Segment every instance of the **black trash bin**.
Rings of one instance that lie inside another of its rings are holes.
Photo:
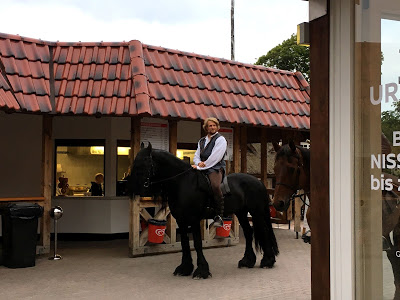
[[[37,204],[35,204],[20,202],[22,203],[12,203],[5,206],[0,209],[0,212],[2,216],[2,235],[3,243],[2,256],[4,266],[11,268],[22,268],[35,266],[36,247],[37,241],[38,218],[43,215],[43,208]]]

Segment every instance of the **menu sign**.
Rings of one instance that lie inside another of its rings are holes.
[[[227,141],[227,157],[224,159],[227,160],[232,161],[233,159],[233,128],[224,128],[222,126],[218,132],[223,136],[224,136]]]
[[[169,151],[169,137],[168,124],[159,123],[151,122],[141,122],[141,143],[142,141],[146,147],[149,141],[153,148],[162,150]]]

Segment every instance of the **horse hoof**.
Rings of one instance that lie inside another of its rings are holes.
[[[304,243],[308,243],[311,244],[311,237],[309,236],[302,236],[302,238],[304,242]]]
[[[212,274],[209,272],[208,267],[198,267],[193,274],[193,279],[207,279],[208,277],[212,277]]]
[[[194,268],[193,264],[180,264],[175,270],[173,274],[174,274],[174,276],[178,275],[179,276],[190,276],[192,273]]]
[[[274,257],[272,258],[263,258],[261,261],[260,268],[271,268],[273,267],[275,262],[275,258]]]
[[[249,260],[249,259],[244,257],[244,258],[239,261],[238,264],[238,268],[242,268],[244,267],[249,268],[253,268],[255,264],[256,261],[255,260],[253,261]]]

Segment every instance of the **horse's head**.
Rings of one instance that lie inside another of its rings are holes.
[[[273,145],[276,152],[274,171],[276,178],[276,183],[273,200],[274,207],[279,211],[284,211],[289,207],[292,197],[296,192],[296,191],[304,186],[305,182],[304,162],[302,154],[299,148],[296,147],[292,140],[288,144],[281,146],[274,142]]]
[[[152,152],[153,152],[151,143],[149,143],[148,147],[144,147],[142,142],[141,149],[136,156],[131,168],[131,172],[128,181],[129,190],[131,195],[133,194],[145,196],[146,195],[152,195],[153,193],[150,188],[151,179],[155,176],[155,170],[156,166],[152,156]]]

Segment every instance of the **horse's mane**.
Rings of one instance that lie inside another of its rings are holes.
[[[182,160],[171,153],[167,151],[159,149],[152,149],[152,157],[157,163],[162,164],[165,162],[169,162],[171,164],[170,169],[178,170],[182,172],[189,169],[192,169],[190,164]],[[161,209],[166,209],[169,204],[170,206],[170,199],[168,191],[169,181],[163,182],[158,185],[159,189],[155,192],[154,197],[155,199],[161,196],[162,205]],[[172,200],[174,200],[173,198],[172,196]]]
[[[301,146],[297,146],[297,147],[300,151],[303,158],[304,165],[309,169],[310,167],[310,150]]]
[[[182,160],[171,153],[167,151],[159,149],[153,149],[152,152],[152,156],[156,159],[167,160],[173,162],[174,165],[176,165],[175,168],[180,168],[184,167],[185,168],[189,168],[190,166],[191,165]]]

